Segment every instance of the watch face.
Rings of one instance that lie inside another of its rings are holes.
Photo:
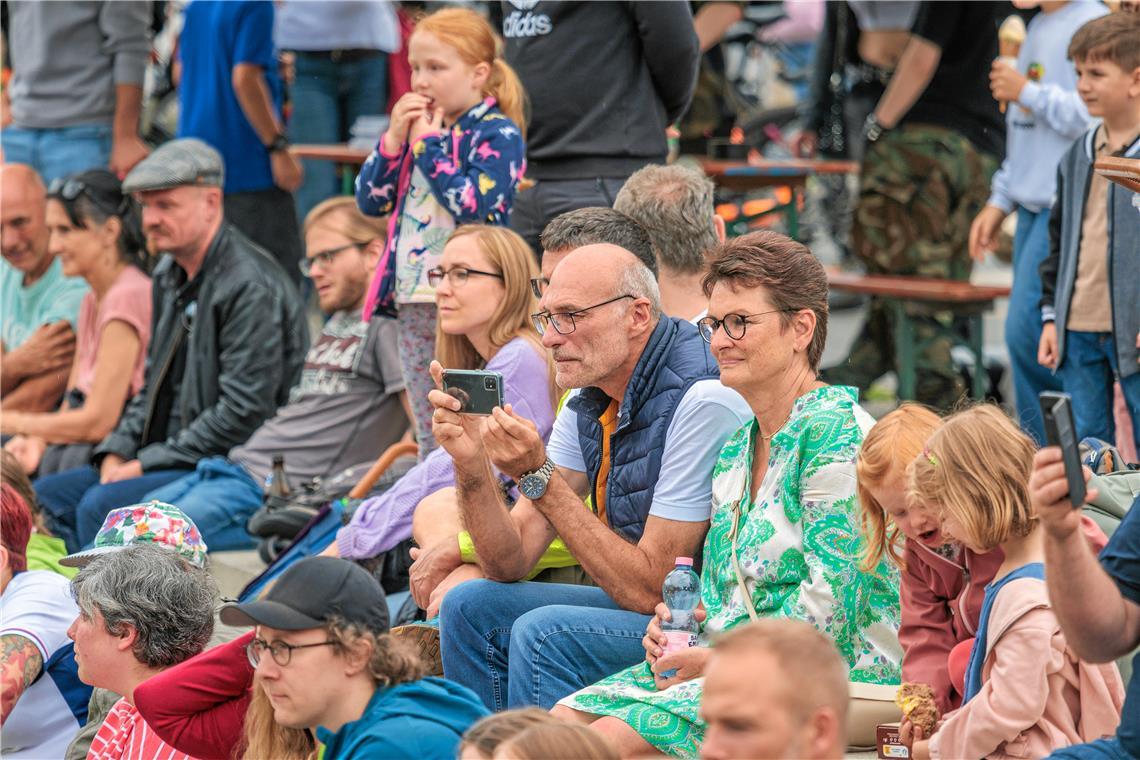
[[[537,475],[532,474],[524,477],[519,484],[519,489],[527,498],[532,500],[540,498],[545,494],[547,484],[546,480]]]

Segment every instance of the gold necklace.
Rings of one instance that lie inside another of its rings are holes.
[[[791,410],[785,418],[785,420],[771,433],[765,436],[761,431],[761,439],[765,442],[770,442],[773,437],[786,425],[791,415]]]

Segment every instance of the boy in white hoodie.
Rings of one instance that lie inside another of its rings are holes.
[[[1086,132],[1092,121],[1076,90],[1076,73],[1066,54],[1072,35],[1088,21],[1106,14],[1109,9],[1095,0],[1049,1],[1015,0],[1014,5],[1022,9],[1040,6],[1040,12],[1031,20],[1015,66],[999,58],[994,63],[990,75],[992,96],[1006,104],[1007,155],[992,180],[990,198],[971,226],[969,241],[970,255],[980,262],[996,242],[997,230],[1009,212],[1017,211],[1017,230],[1014,243],[1014,279],[1005,326],[1005,337],[1011,360],[1017,415],[1022,428],[1042,445],[1045,439],[1037,398],[1041,390],[1061,390],[1059,379],[1036,361],[1041,331],[1040,309],[1041,283],[1038,268],[1049,252],[1048,221],[1054,195],[1057,163],[1075,139]]]

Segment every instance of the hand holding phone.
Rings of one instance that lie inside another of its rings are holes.
[[[1071,407],[1071,398],[1070,394],[1049,391],[1039,393],[1039,400],[1048,445],[1060,447],[1066,476],[1069,486],[1069,499],[1074,509],[1080,509],[1085,503],[1087,497],[1084,475],[1081,465],[1077,434]]]
[[[444,370],[442,374],[442,390],[462,402],[459,414],[480,415],[490,415],[494,407],[503,407],[503,378],[500,373],[482,370]]]

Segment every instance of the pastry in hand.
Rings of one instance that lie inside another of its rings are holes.
[[[896,695],[895,701],[905,716],[915,728],[921,731],[924,737],[929,737],[933,733],[940,716],[936,705],[933,691],[929,685],[921,683],[903,683]]]

